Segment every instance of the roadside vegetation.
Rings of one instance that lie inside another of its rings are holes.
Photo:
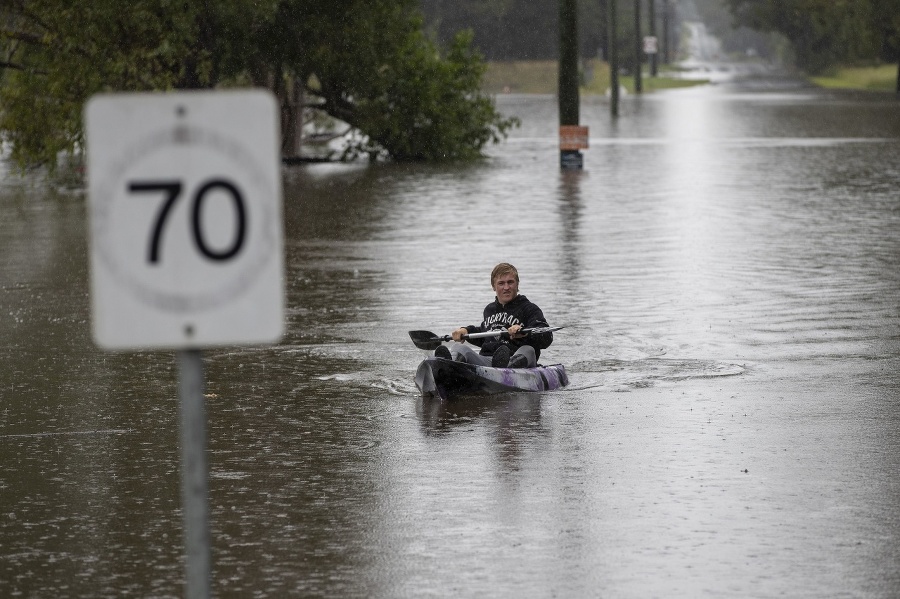
[[[255,85],[270,88],[280,101],[282,110],[282,152],[287,158],[296,154],[304,134],[319,134],[315,124],[337,120],[345,124],[344,157],[364,155],[414,161],[476,158],[487,143],[500,141],[517,121],[501,116],[479,85],[486,65],[466,32],[458,33],[439,47],[425,32],[418,0],[346,0],[340,3],[317,0],[229,0],[177,3],[166,0],[131,0],[126,11],[119,0],[7,0],[0,3],[0,143],[20,166],[45,164],[52,168],[63,154],[77,154],[84,143],[82,109],[87,99],[98,92],[162,91]]]
[[[881,92],[889,92],[894,90],[897,82],[898,72],[897,65],[879,65],[875,66],[851,66],[831,68],[822,75],[810,77],[811,82],[824,88],[847,89]]]
[[[793,63],[816,83],[827,86],[900,92],[900,0],[725,0],[730,11],[729,28],[735,24],[776,35],[787,42]],[[722,5],[721,0],[695,0],[701,9],[706,5]],[[861,64],[892,65],[892,67],[854,67]],[[884,79],[893,80],[893,85],[883,85]]]
[[[10,155],[19,165],[55,164],[61,154],[77,154],[84,142],[80,111],[93,93],[262,86],[272,89],[282,107],[283,156],[299,158],[301,149],[335,136],[343,139],[342,153],[329,158],[387,157],[399,160],[452,160],[479,157],[487,144],[502,140],[517,122],[497,112],[491,93],[557,93],[558,3],[529,0],[489,0],[450,2],[443,0],[223,0],[175,3],[170,0],[129,0],[127,11],[120,0],[0,0],[0,152]],[[655,0],[661,52],[674,62],[679,24],[692,4],[711,32],[723,40],[725,53],[794,65],[819,85],[900,92],[900,0],[694,0],[673,11],[674,3]],[[608,0],[579,0],[579,55],[607,57],[611,48],[606,20]],[[622,64],[632,68],[646,58],[635,51],[634,3],[622,1],[614,43]],[[583,62],[582,89],[585,94],[605,94],[609,86],[609,70],[603,58]],[[703,83],[681,78],[661,68],[658,77],[643,77],[645,91]],[[630,90],[634,79],[623,73],[619,84]],[[649,32],[647,11],[643,12],[642,35]],[[841,65],[882,64],[878,67],[841,67]]]

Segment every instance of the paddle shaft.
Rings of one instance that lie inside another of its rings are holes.
[[[452,335],[438,336],[429,331],[410,331],[409,334],[415,345],[421,349],[433,350],[443,342],[452,340]],[[463,339],[471,339],[491,337],[497,337],[509,334],[503,329],[463,335]],[[563,327],[534,327],[536,328],[521,329],[520,332],[524,337],[534,333],[541,333],[552,332],[560,329]]]
[[[505,331],[490,331],[479,333],[467,334],[462,337],[465,339],[471,339],[493,337],[501,336],[508,333],[504,330]],[[453,340],[451,335],[446,335],[442,337],[442,340],[447,341]]]

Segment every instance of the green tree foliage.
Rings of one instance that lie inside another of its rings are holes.
[[[186,3],[163,0],[132,0],[125,11],[119,0],[94,0],[74,4],[65,0],[10,0],[2,17],[2,64],[5,68],[0,93],[0,131],[12,147],[12,157],[21,163],[52,162],[60,151],[70,151],[82,142],[81,110],[85,99],[99,91],[115,90],[128,91],[165,90],[180,88],[210,87],[216,83],[225,63],[233,58],[229,51],[240,45],[223,43],[227,35],[212,36],[212,26],[219,21],[224,28],[243,19],[250,21],[266,16],[252,0],[231,3],[216,12],[198,3]]]
[[[812,73],[816,73],[836,64],[875,58],[892,61],[898,61],[898,34],[900,30],[900,0],[728,0],[737,23],[761,30],[781,33],[791,42],[796,55],[798,66]]]
[[[468,158],[479,155],[484,144],[501,139],[516,121],[500,117],[490,99],[478,91],[484,67],[481,57],[472,51],[465,36],[456,38],[444,57],[422,32],[416,0],[347,0],[341,3],[306,0],[131,0],[125,5],[118,0],[5,0],[0,7],[0,131],[19,163],[53,162],[59,152],[75,150],[82,142],[81,108],[88,97],[100,91],[136,91],[218,87],[250,80],[268,85],[284,99],[292,82],[323,110],[359,129],[354,151],[386,154],[398,159]]]
[[[360,150],[372,153],[381,148],[390,148],[392,155],[403,159],[426,160],[449,158],[470,158],[479,155],[482,147],[489,141],[498,142],[515,120],[496,120],[492,100],[478,90],[486,66],[471,50],[471,34],[465,33],[455,36],[445,60],[439,60],[432,44],[417,30],[409,34],[397,61],[379,67],[380,77],[367,77],[355,83],[343,78],[339,72],[335,78],[320,78],[326,105],[337,107],[334,113],[366,133],[370,137],[359,145]],[[348,106],[346,89],[358,89],[367,99],[352,106]],[[464,90],[466,95],[461,102],[456,90]],[[493,128],[482,125],[491,122],[497,123]]]
[[[888,62],[895,62],[900,63],[900,0],[870,0],[872,4],[872,19],[876,45],[879,57]],[[900,81],[898,81],[898,92],[900,92]]]
[[[471,50],[470,36],[464,33],[453,37],[444,56],[423,32],[421,19],[414,0],[357,0],[338,3],[302,0],[280,2],[279,16],[270,22],[271,27],[260,32],[256,47],[263,49],[260,62],[271,65],[283,59],[282,72],[307,85],[307,90],[322,99],[321,108],[366,134],[349,150],[373,154],[384,150],[397,159],[418,160],[469,158],[478,156],[486,142],[500,140],[516,121],[502,118],[495,112],[492,100],[479,90],[485,65],[480,55]]]

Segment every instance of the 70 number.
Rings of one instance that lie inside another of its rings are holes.
[[[202,184],[193,195],[191,210],[191,228],[193,241],[202,255],[213,261],[226,261],[236,256],[242,248],[246,234],[246,211],[242,194],[235,185],[224,179],[212,179]],[[236,229],[230,246],[220,250],[213,249],[207,242],[202,228],[201,215],[204,201],[208,193],[217,190],[226,191],[231,200],[236,216]],[[181,195],[183,184],[179,181],[133,181],[128,184],[129,193],[138,193],[165,192],[166,198],[157,214],[148,245],[148,263],[157,264],[160,260],[160,246],[164,228],[168,217],[174,205]]]

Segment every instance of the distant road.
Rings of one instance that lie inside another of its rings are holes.
[[[783,75],[774,65],[757,61],[736,61],[729,58],[722,49],[721,41],[714,35],[708,32],[705,24],[698,21],[684,21],[683,26],[687,32],[681,51],[681,59],[677,64],[685,70],[682,76],[688,79],[709,79],[712,83],[743,78]]]

